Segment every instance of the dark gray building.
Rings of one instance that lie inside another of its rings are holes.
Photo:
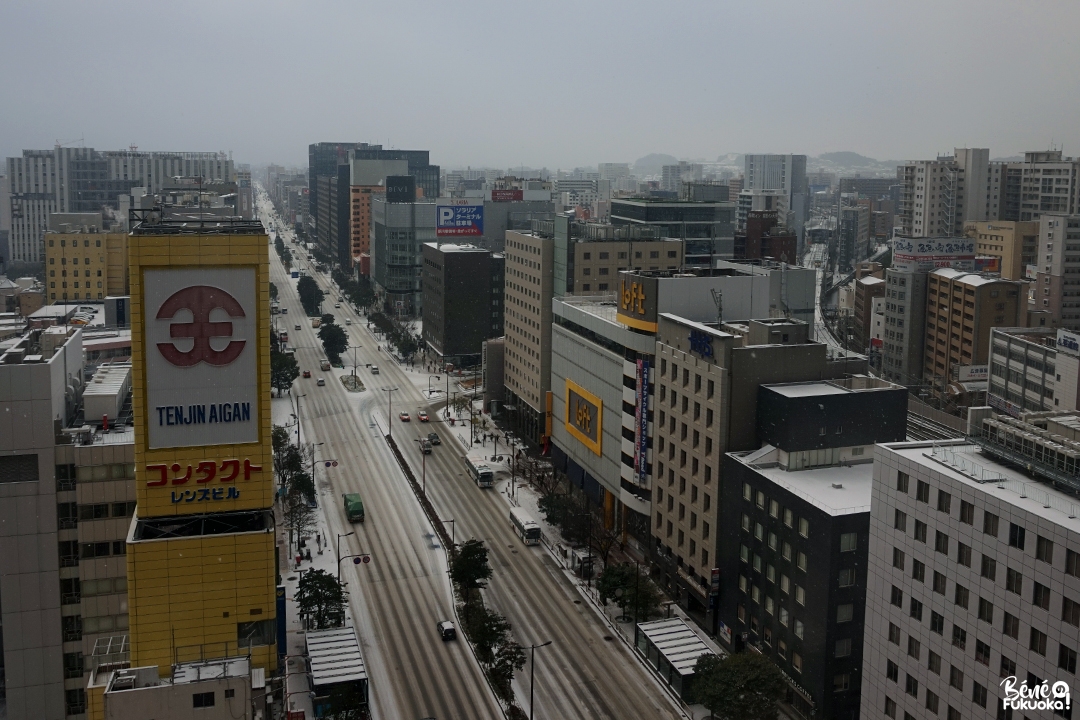
[[[485,340],[503,335],[503,302],[504,256],[472,245],[425,243],[422,248],[423,258],[423,338],[428,351],[442,363],[451,362],[459,367],[479,364]]]
[[[757,450],[726,453],[723,464],[723,482],[720,486],[720,511],[717,547],[719,590],[717,601],[718,638],[731,650],[753,649],[774,661],[789,682],[788,701],[801,716],[851,720],[859,717],[864,618],[866,602],[874,444],[905,439],[907,390],[864,375],[843,380],[764,385],[758,389],[757,430],[761,445]]]
[[[840,178],[840,193],[855,193],[862,197],[873,199],[879,199],[883,197],[891,197],[893,187],[899,185],[897,177],[875,178],[860,178]]]
[[[349,199],[350,187],[349,166],[338,166],[338,172],[331,176],[318,176],[316,185],[318,202],[317,219],[317,234],[313,236],[319,250],[329,256],[331,260],[346,268],[351,267],[351,243],[349,217],[350,205]]]
[[[372,250],[371,273],[378,299],[386,311],[394,314],[415,315],[421,313],[422,295],[422,243],[436,241],[436,204],[434,200],[419,200],[412,202],[394,202],[382,194],[372,194]]]
[[[313,238],[318,238],[318,225],[319,195],[318,178],[322,176],[329,177],[339,175],[338,166],[347,164],[349,151],[356,147],[356,143],[321,142],[309,144],[308,185],[309,190],[308,199],[308,234]]]
[[[736,219],[736,203],[729,201],[708,202],[653,198],[630,198],[611,200],[611,225],[649,225],[658,228],[660,236],[686,240],[685,261],[687,265],[701,265],[710,266],[713,258],[731,259],[733,254]]]

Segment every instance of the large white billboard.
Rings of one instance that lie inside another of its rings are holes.
[[[975,259],[975,240],[971,238],[908,238],[897,236],[892,241],[893,258],[892,268],[904,272],[928,272],[940,267],[949,267],[959,270],[973,270]]]
[[[205,269],[146,269],[143,276],[144,298],[148,446],[152,449],[258,442],[258,396],[256,275],[255,268],[209,268]]]

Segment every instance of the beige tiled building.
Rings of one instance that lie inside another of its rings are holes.
[[[98,232],[70,233],[48,232],[45,239],[47,303],[51,304],[67,302],[73,300],[101,300],[108,296],[129,294],[128,251],[128,235],[124,233]]]
[[[1039,229],[1039,222],[992,221],[967,223],[965,227],[965,235],[976,239],[976,255],[998,257],[1001,264],[1000,271],[1002,278],[1010,280],[1019,280],[1025,277],[1026,266],[1036,264],[1036,257]]]
[[[675,271],[683,267],[684,241],[676,239],[659,239],[657,240],[576,242],[572,244],[573,252],[572,293],[577,294],[592,294],[615,293],[617,289],[619,269]]]
[[[510,420],[523,438],[536,444],[546,432],[551,365],[551,309],[553,289],[554,239],[536,234],[507,231],[505,243],[505,275],[503,319],[505,336],[504,353],[504,384],[506,392],[506,405],[514,407]]]

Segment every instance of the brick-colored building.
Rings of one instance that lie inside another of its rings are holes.
[[[1039,237],[1039,223],[1034,221],[1025,222],[1013,221],[992,221],[988,222],[974,222],[965,224],[965,235],[976,239],[976,255],[996,257],[1001,261],[1000,273],[1003,279],[1020,280],[1025,277],[1026,266],[1037,264],[1037,248]]]
[[[354,186],[350,186],[350,223],[349,228],[351,248],[351,254],[354,264],[360,264],[359,258],[363,255],[370,255],[371,217],[371,194],[385,193],[385,186]],[[370,263],[364,263],[361,268],[361,274],[370,275]]]
[[[884,297],[885,293],[886,283],[884,279],[869,275],[859,279],[855,282],[854,305],[854,313],[856,338],[860,352],[870,345],[871,327],[873,308],[873,299]]]

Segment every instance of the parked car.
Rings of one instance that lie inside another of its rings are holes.
[[[441,445],[441,440],[439,436],[436,432],[429,433],[427,438],[429,442],[433,445]]]
[[[447,641],[456,639],[456,628],[453,622],[449,621],[441,621],[437,623],[437,629],[442,640]]]
[[[399,419],[403,422],[410,422],[411,420],[409,413],[403,411],[399,413]]]
[[[302,374],[303,378],[307,379],[311,378],[311,372],[308,370],[304,370]]]
[[[320,377],[317,381],[317,386],[325,386],[325,379]]]
[[[420,422],[429,422],[429,417],[426,411],[420,410],[417,415]]]

